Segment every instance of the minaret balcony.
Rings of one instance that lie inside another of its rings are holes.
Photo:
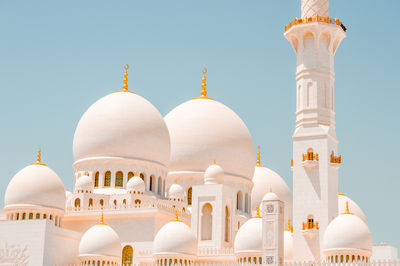
[[[330,163],[331,167],[339,168],[341,165],[342,160],[341,156],[335,156],[333,152],[332,151],[330,158]]]
[[[346,28],[338,18],[331,18],[317,15],[312,17],[296,18],[291,22],[287,25],[285,27],[285,32],[289,30],[292,27],[296,25],[306,24],[310,23],[314,23],[318,22],[321,23],[332,24],[340,26],[345,33],[347,30]]]
[[[312,169],[319,165],[319,157],[318,153],[314,153],[313,151],[308,151],[307,153],[302,155],[302,166],[308,169]]]
[[[303,222],[302,225],[302,232],[304,236],[310,239],[311,239],[318,235],[319,233],[319,224],[318,222],[314,222],[314,220],[313,218],[309,218],[308,220],[307,218],[307,222]]]

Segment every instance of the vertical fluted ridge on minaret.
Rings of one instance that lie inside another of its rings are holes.
[[[301,14],[302,18],[307,17],[312,17],[318,15],[318,16],[329,17],[329,0],[301,0]]]

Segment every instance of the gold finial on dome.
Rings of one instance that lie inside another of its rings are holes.
[[[344,193],[340,193],[339,191],[338,195],[342,196],[346,196],[345,195]]]
[[[128,75],[127,70],[129,69],[129,65],[127,63],[124,67],[125,70],[124,75],[123,85],[122,90],[118,91],[119,92],[128,92],[132,93],[132,92],[128,90]]]
[[[89,174],[86,170],[84,173],[85,176],[89,176]]]
[[[257,215],[253,218],[262,218],[260,215],[260,205],[257,205],[256,214]]]
[[[102,208],[101,212],[100,223],[99,221],[98,225],[107,225],[104,223],[104,219],[103,210]]]
[[[257,159],[256,166],[261,166],[260,155],[260,145],[258,145]]]
[[[207,88],[206,81],[206,76],[205,74],[207,73],[207,69],[204,67],[203,71],[202,84],[201,96],[193,99],[209,99],[214,100],[214,99],[207,97],[207,93],[206,86]]]
[[[268,192],[272,193],[273,191],[272,190],[272,186],[270,186],[270,191]]]
[[[175,213],[175,219],[174,217],[173,221],[181,222],[183,221],[179,220],[178,214],[178,210],[176,208]]]
[[[213,164],[216,165],[216,160],[214,160]]]
[[[37,157],[37,161],[35,163],[31,163],[31,165],[45,165],[43,166],[47,165],[41,162],[41,150],[39,147]]]
[[[344,214],[354,214],[350,212],[349,209],[348,201],[346,201],[346,208],[345,212],[341,213]]]

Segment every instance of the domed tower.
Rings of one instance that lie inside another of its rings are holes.
[[[220,183],[226,182],[229,186],[233,187],[240,196],[238,205],[243,212],[250,213],[250,194],[252,186],[251,178],[254,172],[254,163],[255,159],[253,142],[249,131],[242,119],[231,109],[218,101],[207,96],[206,85],[206,69],[204,72],[201,96],[190,100],[176,107],[167,114],[165,119],[171,138],[171,154],[167,184],[169,187],[176,179],[186,192],[188,202],[190,206],[192,186],[203,184],[205,170],[215,159],[224,170],[224,180],[219,180]]]
[[[5,203],[4,212],[8,220],[18,221],[23,220],[49,220],[57,226],[61,226],[62,217],[64,216],[66,203],[66,193],[62,182],[56,173],[41,161],[41,150],[39,149],[37,161],[19,171],[11,180],[8,185],[5,195]]]
[[[128,90],[128,74],[126,65],[123,89],[107,95],[96,102],[83,114],[76,128],[73,145],[75,180],[84,172],[88,171],[93,180],[95,194],[121,194],[126,187],[128,181],[137,171],[146,184],[146,192],[160,197],[164,196],[166,172],[170,154],[170,139],[168,129],[160,112],[148,101],[142,97]]]
[[[297,96],[296,111],[296,127],[293,137],[293,221],[294,260],[303,261],[319,261],[321,257],[321,248],[322,238],[329,223],[338,213],[338,169],[342,160],[338,154],[337,139],[335,129],[334,91],[334,56],[340,43],[346,36],[346,29],[340,21],[329,17],[329,0],[301,0],[302,18],[295,18],[290,24],[286,26],[284,35],[294,48],[297,58],[296,78],[297,82],[296,89]],[[307,226],[302,226],[303,222]]]

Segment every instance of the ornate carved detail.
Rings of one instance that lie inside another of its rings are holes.
[[[274,257],[272,256],[266,256],[266,260],[265,258],[266,264],[273,264],[274,262]]]
[[[274,206],[272,204],[268,204],[267,207],[267,213],[273,213],[274,211]]]
[[[26,245],[24,248],[20,247],[22,246],[5,243],[4,247],[0,247],[0,264],[8,264],[12,265],[21,266],[28,265],[29,261],[29,255],[26,254],[27,250],[28,252],[28,248]]]

